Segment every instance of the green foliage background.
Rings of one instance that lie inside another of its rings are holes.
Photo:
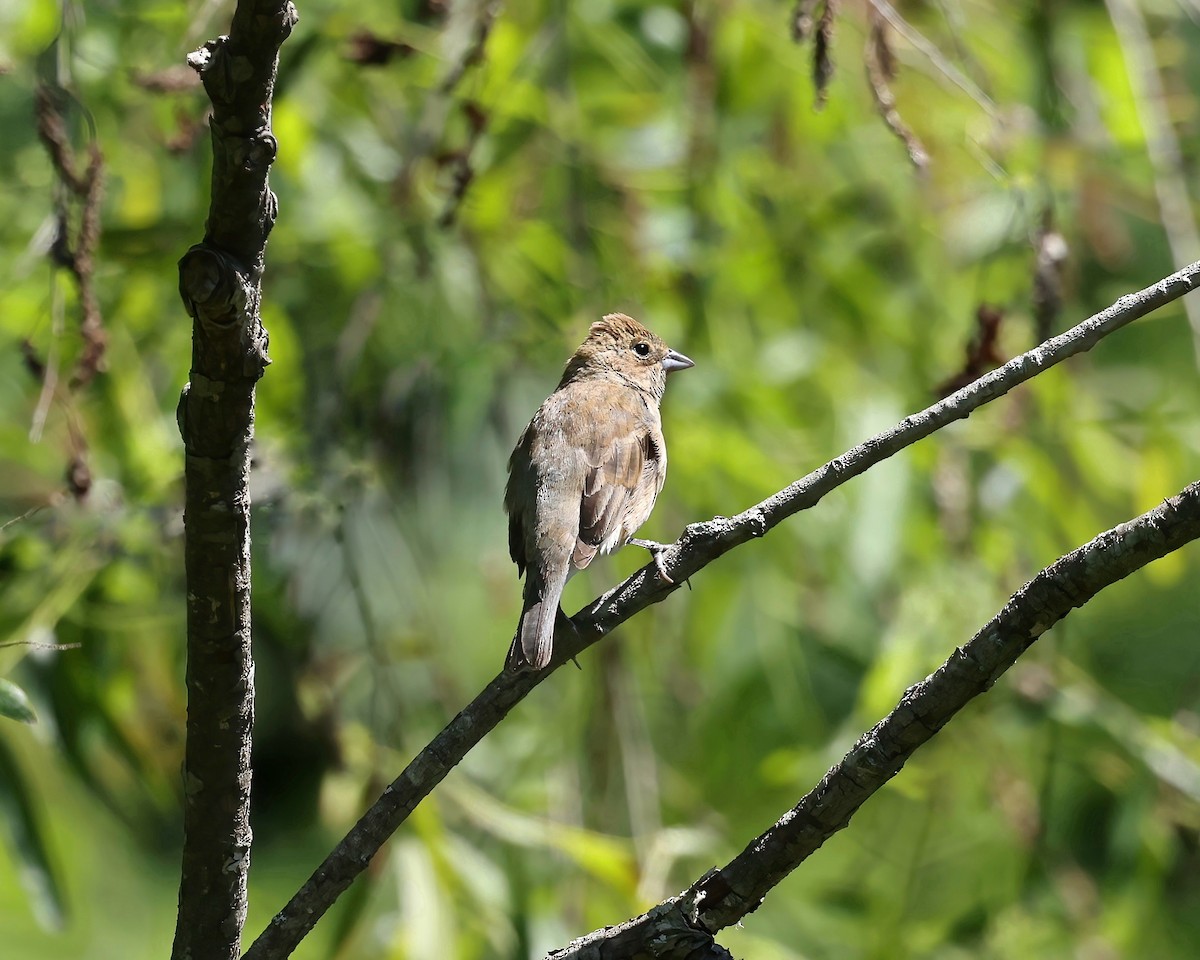
[[[1179,141],[1188,186],[1200,155],[1200,32],[1185,4],[1141,3],[1164,99],[1147,101],[1135,40],[1097,2],[910,2],[900,10],[986,98],[969,96],[902,38],[896,103],[933,158],[922,177],[876,114],[861,65],[866,13],[850,3],[839,17],[828,105],[814,112],[810,48],[792,43],[787,5],[757,0],[697,4],[521,2],[500,9],[481,60],[448,93],[441,88],[473,42],[479,4],[308,0],[283,55],[274,119],[280,217],[269,246],[263,310],[274,361],[259,389],[254,497],[258,711],[250,936],[255,935],[386,782],[500,667],[520,606],[500,503],[508,449],[592,320],[613,309],[634,313],[698,363],[671,383],[664,411],[671,475],[644,535],[670,540],[689,522],[740,510],[928,402],[960,367],[980,303],[1004,308],[1001,349],[1010,356],[1031,346],[1032,239],[1048,206],[1070,249],[1060,329],[1172,270],[1144,117],[1157,103]],[[738,851],[809,789],[846,748],[1047,562],[1197,478],[1200,414],[1195,340],[1177,303],[857,480],[769,536],[728,556],[536,691],[415,814],[297,957],[526,957],[638,912]],[[169,949],[177,881],[184,705],[180,446],[173,411],[188,368],[190,326],[176,296],[175,260],[202,235],[210,158],[199,88],[160,93],[145,81],[228,27],[231,5],[145,0],[63,6],[17,0],[0,15],[0,521],[45,507],[0,532],[0,640],[78,643],[76,651],[0,648],[0,674],[27,691],[40,722],[0,721],[0,804],[8,830],[0,870],[0,944],[18,958],[164,957]],[[1116,586],[1038,645],[722,943],[750,958],[1185,957],[1200,939],[1200,556],[1193,548]],[[108,178],[96,277],[109,338],[108,371],[83,390],[56,392],[39,442],[29,439],[41,388],[22,363],[22,339],[67,372],[80,348],[73,285],[46,260],[55,180],[31,117],[38,79],[71,90],[70,131],[81,146],[95,130]],[[630,548],[569,586],[570,611],[646,561]],[[354,63],[352,38],[364,28],[411,48],[381,67]],[[65,491],[66,464],[85,447],[93,484],[81,500]],[[456,156],[468,149],[473,180],[455,204]]]

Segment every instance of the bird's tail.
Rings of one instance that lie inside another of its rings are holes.
[[[561,586],[557,589],[547,586],[537,590],[535,583],[527,583],[525,602],[518,628],[506,661],[506,668],[510,670],[541,670],[548,664],[552,656],[554,636],[562,590]]]

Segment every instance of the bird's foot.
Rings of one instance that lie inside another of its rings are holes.
[[[662,555],[675,544],[664,544],[654,541],[637,538],[633,538],[628,541],[630,545],[641,547],[650,551],[659,578],[668,584],[674,585],[675,582],[666,572]]]

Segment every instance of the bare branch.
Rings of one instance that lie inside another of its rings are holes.
[[[682,537],[661,556],[673,584],[660,579],[653,561],[572,617],[575,634],[556,636],[552,664],[540,673],[498,674],[405,768],[247,950],[245,960],[279,960],[288,956],[412,811],[490,730],[551,672],[651,604],[660,601],[713,560],[742,543],[766,533],[785,518],[814,505],[834,488],[951,422],[966,418],[972,411],[1066,359],[1090,348],[1106,335],[1189,292],[1200,278],[1200,261],[1140,291],[1122,297],[1110,307],[1059,336],[1018,357],[947,398],[856,447],[741,514],[689,526]]]
[[[1040,636],[1103,589],[1200,537],[1200,480],[1151,511],[1106,532],[1047,567],[1011,597],[1003,609],[929,677],[908,689],[898,704],[880,723],[866,733],[801,801],[722,869],[711,871],[681,895],[663,902],[643,916],[574,941],[568,948],[549,954],[555,960],[617,960],[642,956],[651,936],[656,943],[687,944],[686,949],[666,949],[654,955],[662,960],[686,960],[712,944],[711,936],[759,908],[767,893],[835,833],[845,828],[860,806],[901,770],[906,761],[972,699],[987,691]]]

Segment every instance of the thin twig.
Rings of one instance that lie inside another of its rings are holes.
[[[1051,336],[1063,304],[1064,290],[1064,268],[1069,255],[1069,248],[1063,235],[1055,228],[1051,209],[1047,207],[1043,212],[1042,221],[1033,239],[1035,259],[1031,296],[1031,306],[1034,317],[1035,342],[1040,342]],[[1191,302],[1185,301],[1185,306]]]
[[[482,62],[487,42],[500,8],[499,0],[484,0],[476,15],[472,28],[471,38],[461,57],[454,63],[439,85],[438,92],[444,95],[452,94],[455,90],[468,70],[473,66]]]
[[[926,57],[934,67],[956,86],[970,97],[993,119],[999,119],[999,111],[995,103],[977,84],[951,63],[937,47],[903,18],[886,0],[869,0],[871,7],[879,12],[896,31],[901,36]]]
[[[46,503],[34,505],[23,513],[6,521],[0,525],[0,534],[11,527],[32,517],[51,504]]]
[[[71,272],[76,283],[80,304],[80,329],[84,345],[70,380],[72,388],[85,385],[102,369],[107,340],[94,283],[94,256],[100,236],[100,203],[102,198],[104,165],[101,152],[94,139],[88,143],[86,163],[81,171],[68,135],[63,110],[71,95],[64,88],[40,85],[35,94],[35,113],[38,135],[51,158],[60,186],[56,198],[57,233],[50,252],[55,263]],[[79,205],[79,225],[73,237],[70,224],[70,204],[73,199]]]
[[[51,332],[52,338],[42,370],[41,387],[30,425],[29,438],[31,443],[40,443],[51,404],[57,391],[59,371],[59,342],[63,332],[64,320],[64,302],[62,293],[59,287],[57,272],[51,274]]]
[[[1183,154],[1178,138],[1166,111],[1167,98],[1144,17],[1137,4],[1128,0],[1105,0],[1124,58],[1154,175],[1154,182],[1161,220],[1175,264],[1187,263],[1200,254],[1200,233],[1193,215],[1187,186]],[[1200,303],[1186,302],[1185,309],[1193,335],[1193,345],[1200,365]]]
[[[437,222],[439,227],[446,228],[453,225],[466,195],[467,191],[475,176],[475,171],[472,165],[473,154],[487,127],[490,117],[481,105],[473,101],[466,101],[463,105],[462,110],[468,124],[468,133],[466,142],[462,147],[446,155],[445,160],[452,172],[452,192]]]
[[[925,171],[929,162],[929,155],[918,136],[899,114],[889,81],[894,79],[897,73],[896,59],[887,38],[887,23],[872,5],[869,16],[870,28],[864,51],[864,64],[873,100],[888,129],[904,144],[911,163],[919,171]]]
[[[661,556],[673,583],[662,580],[653,561],[572,617],[575,634],[556,635],[552,664],[540,673],[499,674],[422,749],[345,836],[245,953],[244,960],[281,960],[289,955],[413,810],[508,712],[556,669],[646,607],[660,601],[719,556],[749,540],[760,537],[783,520],[810,507],[840,485],[946,425],[969,416],[971,412],[1066,359],[1091,348],[1105,336],[1189,292],[1200,280],[1200,261],[1140,291],[1122,297],[1113,305],[1059,336],[1018,357],[947,398],[870,439],[737,516],[690,525],[679,540]]]
[[[68,650],[81,649],[83,645],[81,642],[67,643],[45,643],[33,641],[12,641],[10,642],[0,643],[0,648],[5,648],[21,646],[27,647],[38,650],[59,652]]]
[[[445,138],[454,95],[469,70],[484,60],[487,42],[500,8],[499,0],[478,0],[471,12],[470,39],[458,58],[453,62],[432,94],[426,99],[422,113],[406,151],[406,158],[394,180],[393,191],[402,202],[407,200],[418,164],[427,159],[437,143]],[[474,175],[470,162],[472,153],[487,121],[487,114],[483,106],[471,104],[465,108],[469,126],[467,145],[452,154],[452,161],[454,173],[450,196],[438,220],[438,226],[447,227],[453,223]]]

